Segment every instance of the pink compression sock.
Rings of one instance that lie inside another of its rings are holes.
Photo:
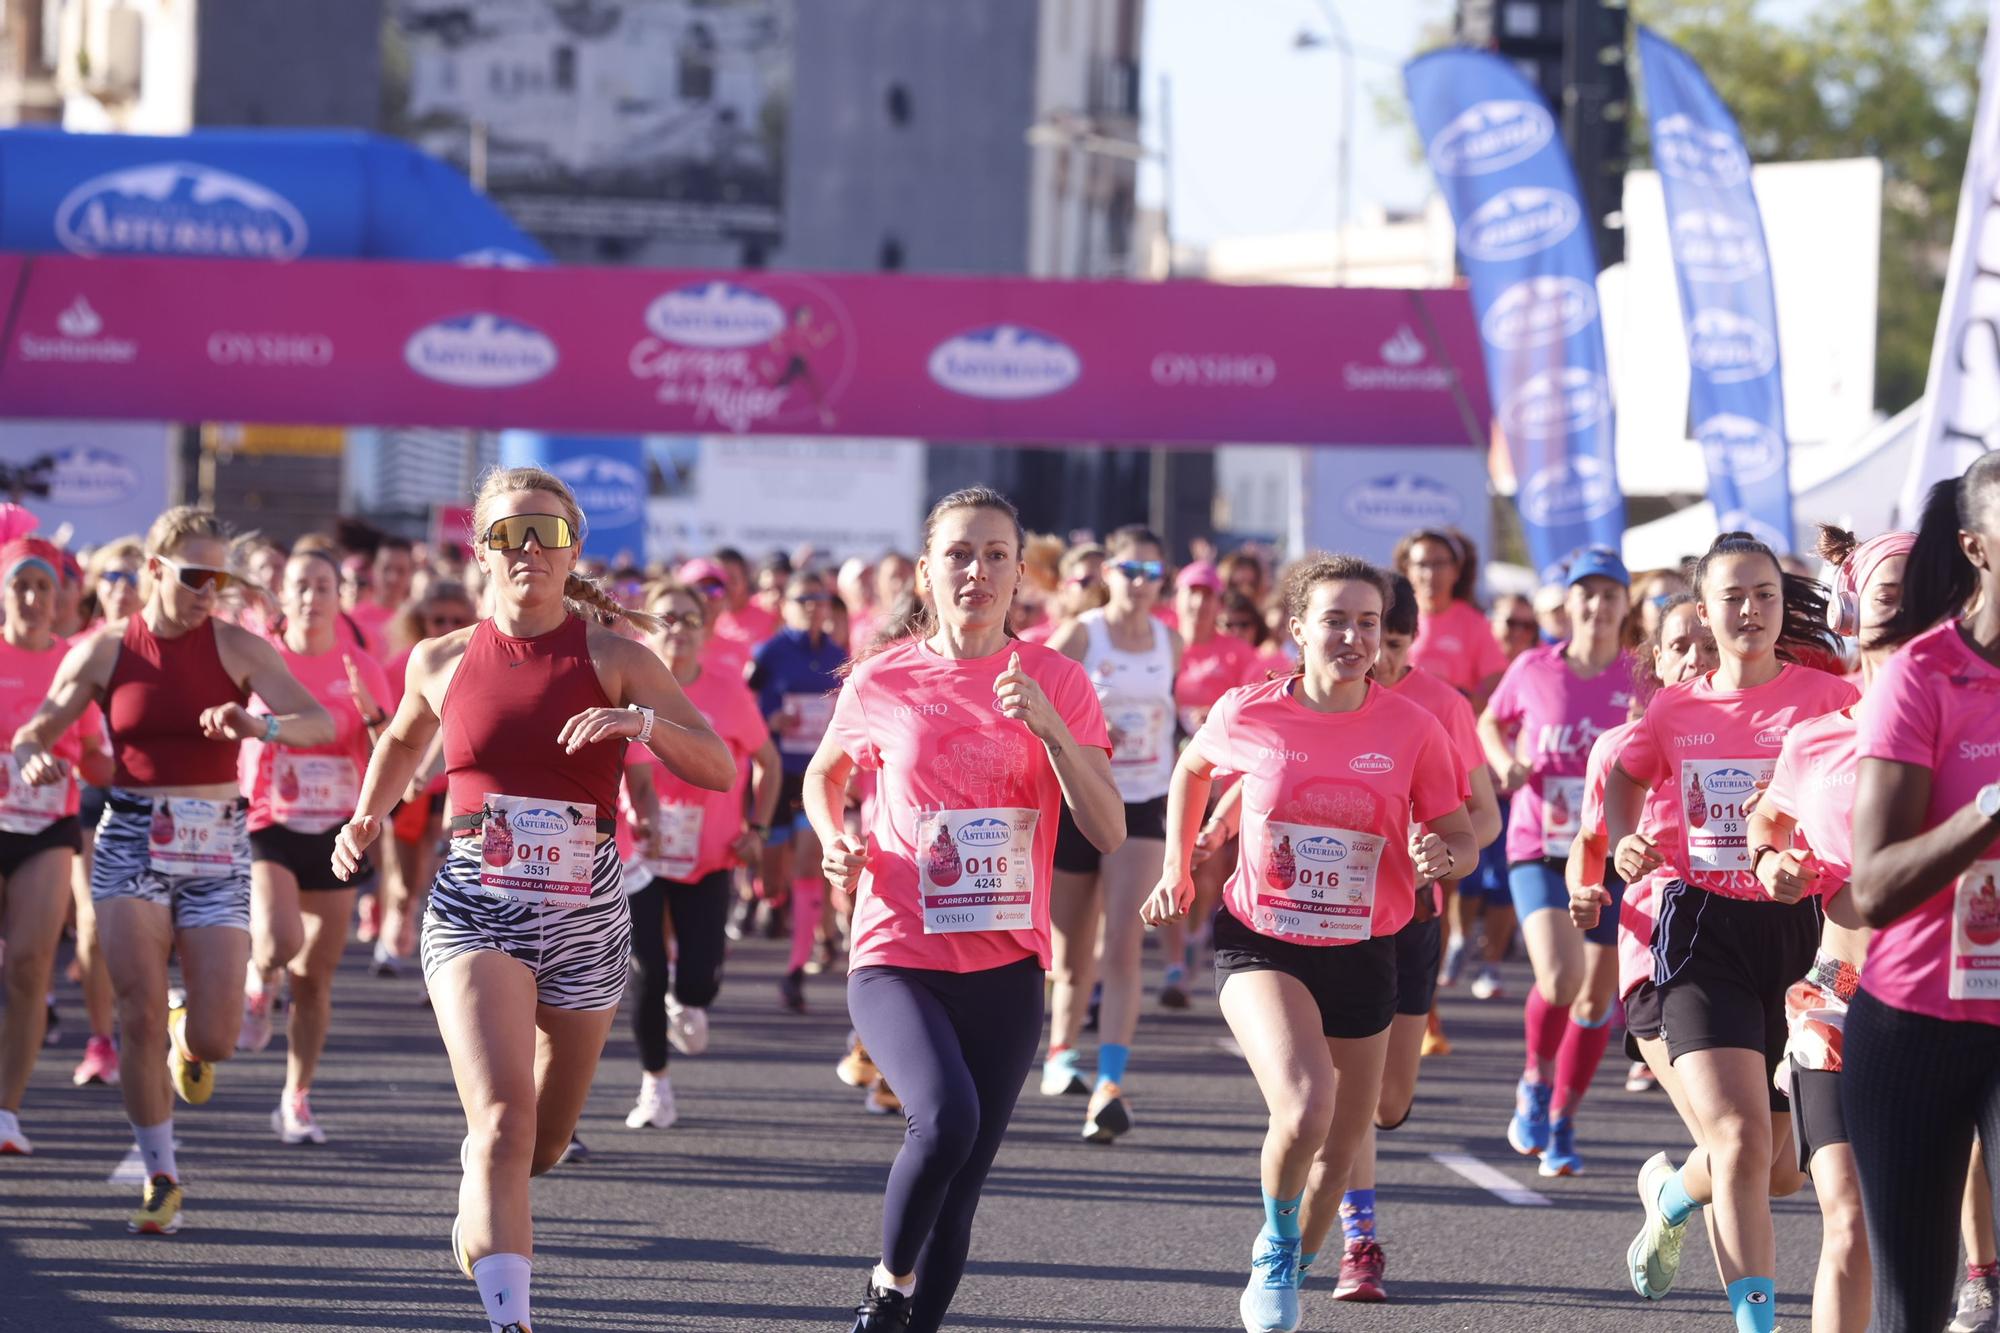
[[[1568,1117],[1582,1100],[1606,1051],[1612,1028],[1608,1011],[1596,1025],[1587,1027],[1571,1019],[1563,1036],[1557,1060],[1556,1085],[1552,1113],[1555,1118]]]
[[[1525,1004],[1524,1027],[1526,1046],[1525,1077],[1536,1082],[1550,1082],[1554,1075],[1554,1067],[1568,1021],[1568,1008],[1554,1006],[1545,1000],[1538,987],[1531,987]]]
[[[791,901],[791,951],[788,970],[798,971],[813,955],[824,900],[825,882],[818,880],[798,879],[793,881]]]

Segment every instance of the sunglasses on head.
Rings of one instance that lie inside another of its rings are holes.
[[[1129,580],[1159,580],[1163,574],[1163,564],[1159,561],[1144,561],[1127,560],[1116,562],[1112,567]]]
[[[567,518],[559,515],[541,514],[518,514],[495,520],[488,528],[484,540],[486,547],[492,550],[514,550],[523,548],[531,536],[544,550],[565,549],[576,545],[575,535]]]
[[[129,585],[136,586],[139,580],[137,572],[118,569],[105,571],[101,576],[101,581],[115,585]]]
[[[212,567],[184,564],[163,556],[159,558],[162,565],[173,571],[177,580],[183,587],[197,592],[208,591],[220,592],[230,588],[236,577],[229,571]]]

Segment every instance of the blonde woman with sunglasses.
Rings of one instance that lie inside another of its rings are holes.
[[[147,1176],[141,1207],[127,1223],[137,1233],[171,1233],[179,1227],[182,1196],[175,1155],[169,1086],[191,1105],[207,1102],[214,1089],[214,1063],[231,1057],[241,1021],[250,942],[250,854],[238,773],[239,746],[250,738],[302,747],[327,744],[335,735],[331,717],[287,668],[274,645],[214,614],[231,583],[229,535],[214,514],[185,505],[164,512],[147,535],[146,600],[138,612],[70,651],[38,713],[14,735],[14,757],[23,778],[37,786],[66,781],[70,767],[49,748],[95,702],[104,708],[116,772],[95,836],[92,884],[99,938],[118,1000],[121,1090]],[[167,965],[178,951],[183,990],[170,998]],[[254,693],[272,711],[254,715],[246,706]]]
[[[528,1181],[551,1168],[568,1148],[627,977],[631,934],[614,831],[629,742],[646,747],[675,777],[716,792],[734,784],[735,762],[653,650],[606,627],[622,618],[652,632],[656,618],[629,610],[577,572],[583,515],[566,485],[540,468],[490,472],[475,498],[474,527],[490,588],[491,620],[420,643],[411,658],[401,703],[374,751],[354,815],[337,837],[333,865],[343,879],[356,875],[437,734],[444,738],[451,850],[433,885],[421,933],[424,970],[468,1125],[452,1248],[461,1271],[476,1282],[492,1333],[530,1333],[533,1232]]]

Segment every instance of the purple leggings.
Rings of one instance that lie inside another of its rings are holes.
[[[848,1009],[857,1034],[903,1106],[907,1129],[885,1191],[882,1262],[895,1274],[916,1273],[911,1332],[927,1333],[940,1328],[964,1270],[979,1195],[1038,1049],[1043,1019],[1044,973],[1034,957],[998,968],[966,974],[875,965],[858,969],[848,976]]]

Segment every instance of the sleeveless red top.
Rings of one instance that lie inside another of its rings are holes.
[[[568,755],[558,738],[565,721],[586,709],[614,707],[601,686],[587,646],[588,628],[582,619],[572,614],[555,630],[528,640],[501,634],[490,619],[477,623],[440,707],[450,814],[476,814],[488,793],[594,805],[599,818],[616,817],[626,744],[603,742]]]
[[[115,785],[134,787],[236,783],[239,742],[206,738],[198,720],[206,709],[228,703],[245,704],[250,694],[228,675],[221,661],[212,617],[179,638],[160,639],[147,627],[143,615],[135,614],[127,622],[118,657],[106,691],[105,710],[115,762]]]

